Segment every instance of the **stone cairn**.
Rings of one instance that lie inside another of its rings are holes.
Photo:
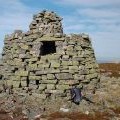
[[[89,36],[85,34],[75,34],[67,35],[63,34],[63,30],[61,21],[62,19],[56,13],[47,11],[43,11],[33,16],[33,20],[29,27],[31,28],[28,32],[24,33],[20,30],[15,30],[13,34],[5,36],[4,45],[2,55],[2,64],[0,64],[2,76],[2,81],[4,81],[8,86],[12,85],[13,89],[24,88],[31,88],[34,92],[38,93],[41,99],[46,99],[48,95],[56,97],[65,98],[69,96],[69,90],[72,86],[76,86],[84,89],[86,93],[92,93],[95,89],[99,80],[99,72],[98,65],[96,61],[94,53]]]
[[[29,27],[30,27],[30,32],[31,30],[34,34],[35,33],[39,32],[41,36],[45,35],[53,37],[59,36],[57,37],[62,37],[63,33],[63,30],[61,22],[62,18],[61,18],[56,14],[53,12],[44,11],[38,14],[33,16],[33,20]]]

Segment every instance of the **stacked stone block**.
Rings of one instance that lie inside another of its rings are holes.
[[[30,25],[30,31],[24,33],[20,30],[16,30],[13,34],[5,36],[4,45],[2,56],[3,66],[3,80],[7,82],[7,85],[13,85],[14,88],[22,87],[23,88],[27,87],[31,87],[35,90],[45,99],[48,95],[53,96],[67,97],[69,89],[73,86],[81,87],[85,88],[86,92],[93,92],[99,80],[99,72],[98,65],[96,61],[94,53],[89,36],[85,34],[81,34],[77,35],[76,34],[68,35],[63,35],[61,23],[61,18],[57,16],[54,12],[43,11],[43,12],[38,14],[34,16],[33,21]],[[42,29],[38,29],[43,25],[43,29],[46,25],[51,25],[47,28],[47,32]],[[44,45],[50,44],[52,45],[47,48],[47,54],[43,54],[46,50]],[[55,50],[49,53],[49,49],[50,50],[54,48]],[[52,29],[49,27],[54,26]],[[35,30],[39,30],[36,33]]]
[[[29,28],[30,26],[30,31],[32,31],[34,33],[40,32],[41,36],[46,35],[50,36],[61,37],[63,34],[63,30],[61,22],[62,18],[59,17],[56,13],[47,11],[45,10],[41,11],[43,12],[38,13],[38,14],[33,16],[33,20],[30,25]]]

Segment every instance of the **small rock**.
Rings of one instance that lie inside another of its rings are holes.
[[[89,111],[85,111],[85,114],[88,115],[89,113]]]
[[[69,112],[69,109],[65,108],[60,108],[60,111],[67,112]]]
[[[36,119],[40,118],[41,115],[39,114],[35,116],[35,120]]]

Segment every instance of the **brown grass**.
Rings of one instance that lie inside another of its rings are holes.
[[[120,63],[101,63],[100,65],[99,63],[100,70],[101,68],[101,73],[111,72],[112,73],[108,76],[113,77],[120,77]]]
[[[65,119],[66,117],[66,120],[67,120],[68,117],[68,120],[109,120],[109,118],[110,118],[114,115],[109,114],[111,113],[103,112],[105,113],[96,112],[95,115],[90,115],[92,114],[88,115],[80,113],[65,113],[55,112],[57,113],[53,113],[49,115],[48,120],[57,120],[61,118],[61,120],[64,118]],[[114,112],[117,112],[115,113],[120,114],[120,109],[118,110],[114,110]]]

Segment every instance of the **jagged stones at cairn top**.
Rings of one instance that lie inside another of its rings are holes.
[[[32,32],[33,30],[33,33],[37,32],[41,33],[41,35],[55,36],[62,37],[63,33],[62,23],[61,22],[62,18],[58,16],[55,12],[52,11],[52,12],[44,10],[44,11],[41,12],[33,16],[33,20],[30,25],[29,27]]]

